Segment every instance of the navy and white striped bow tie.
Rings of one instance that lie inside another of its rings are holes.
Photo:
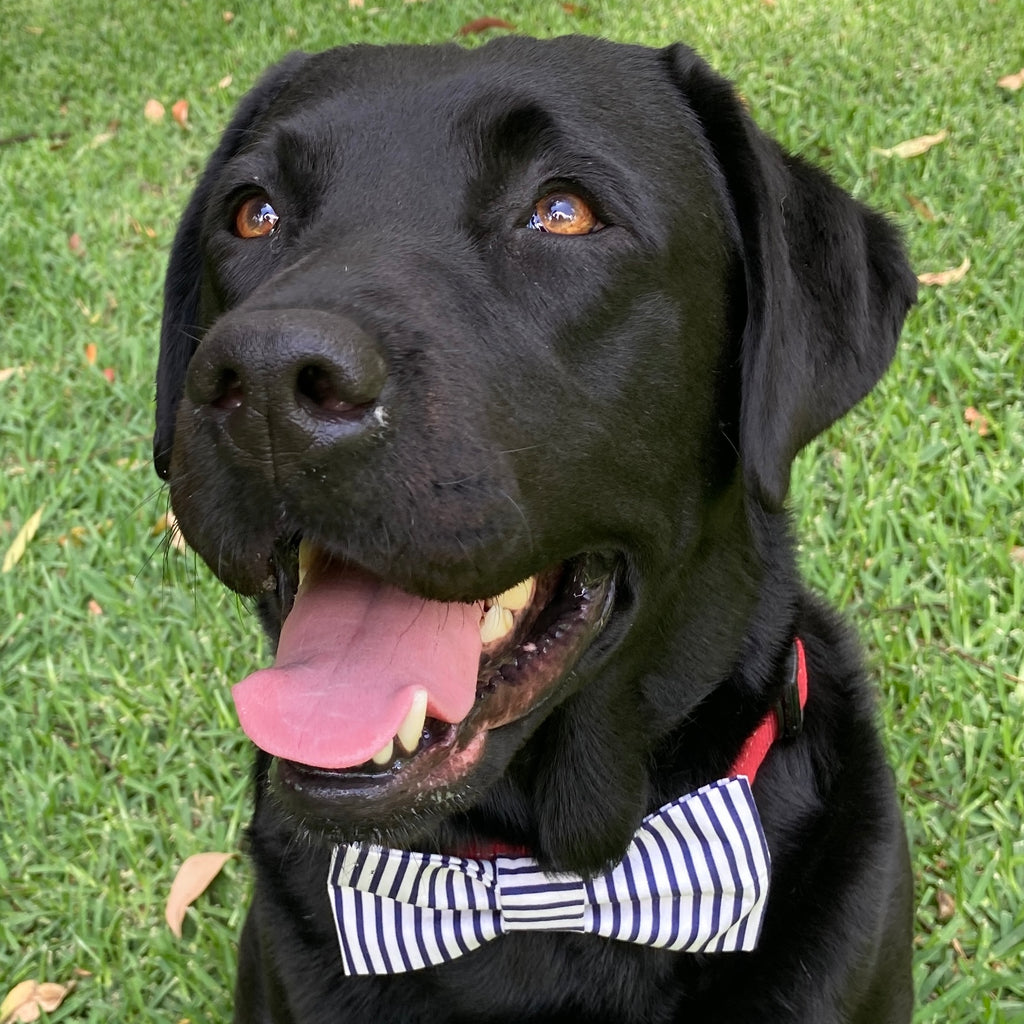
[[[619,865],[590,879],[568,874],[546,875],[532,858],[500,856],[487,860],[393,850],[358,843],[334,848],[328,884],[345,973],[351,975],[398,973],[439,964],[461,956],[504,934],[520,930],[580,932],[677,951],[699,952],[752,950],[756,947],[767,895],[770,866],[769,853],[747,777],[726,778],[668,804],[645,818]]]

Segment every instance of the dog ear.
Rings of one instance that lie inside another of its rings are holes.
[[[791,461],[802,447],[848,411],[871,390],[891,361],[902,324],[916,297],[917,284],[895,227],[841,190],[825,174],[785,152],[755,126],[730,85],[684,45],[663,50],[672,78],[699,119],[723,179],[739,238],[746,292],[746,316],[739,355],[740,401],[738,443],[745,480],[752,496],[769,509],[781,509],[788,491]]]
[[[199,341],[199,311],[202,276],[201,232],[208,202],[220,169],[248,142],[253,127],[308,58],[307,54],[296,51],[269,70],[241,101],[209,161],[180,221],[172,247],[165,279],[160,349],[156,380],[156,426],[153,444],[154,465],[159,476],[168,480],[177,409],[183,392],[187,368]]]

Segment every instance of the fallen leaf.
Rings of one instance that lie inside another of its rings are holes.
[[[33,980],[28,980],[17,985],[11,990],[0,1005],[0,1024],[12,1024],[39,1020],[41,1010],[51,1013],[59,1007],[74,985],[65,986],[54,983],[40,983]]]
[[[143,235],[151,239],[155,239],[157,234],[155,230],[151,227],[142,225],[136,218],[129,216],[129,222],[133,230],[136,234]]]
[[[45,509],[45,504],[39,507],[26,521],[18,532],[5,555],[0,572],[5,573],[10,572],[25,554],[27,547],[37,532],[43,517]]]
[[[502,29],[510,31],[515,31],[514,25],[502,19],[491,17],[482,17],[473,20],[465,24],[457,31],[456,35],[460,37],[477,34],[493,29]]]
[[[937,133],[918,137],[898,143],[896,146],[887,149],[875,148],[873,151],[883,156],[906,159],[921,155],[947,139],[949,135],[949,131],[944,129]]]
[[[1020,564],[1024,565],[1024,546],[1015,546],[1010,549],[1010,559]]]
[[[574,16],[586,16],[589,12],[589,8],[573,3],[567,2],[561,4],[563,10],[567,15]]]
[[[937,913],[938,920],[943,923],[948,922],[955,915],[956,909],[956,902],[954,897],[940,888],[936,893]]]
[[[11,367],[0,369],[0,383],[3,383],[17,375],[22,375],[26,368],[24,367]]]
[[[89,149],[95,149],[110,142],[116,136],[118,128],[117,124],[112,124],[107,131],[99,133],[92,138],[89,145]]]
[[[87,528],[81,525],[72,527],[68,534],[61,535],[58,539],[58,544],[62,547],[66,547],[70,544],[78,546],[84,544],[87,533]]]
[[[944,286],[959,282],[965,277],[971,266],[970,257],[966,257],[958,267],[938,272],[926,272],[918,275],[919,283],[929,286]]]
[[[165,109],[163,103],[151,97],[146,103],[144,109],[144,118],[152,123],[157,123],[163,119],[165,115]]]
[[[172,884],[165,910],[165,920],[176,938],[182,938],[182,925],[187,908],[204,892],[220,872],[223,866],[233,855],[229,853],[215,852],[207,852],[193,855],[187,858],[180,867]]]
[[[85,356],[86,360],[90,365],[94,365],[96,362],[98,354],[98,350],[95,343],[90,342],[85,345]]]
[[[151,532],[154,537],[168,533],[170,547],[178,551],[185,552],[187,545],[178,524],[173,510],[169,510],[166,514],[160,517],[154,526]]]
[[[909,194],[906,197],[912,208],[925,220],[930,221],[934,221],[935,217],[934,213],[926,203]]]
[[[218,88],[222,89],[222,90],[227,88],[232,84],[233,80],[233,76],[229,74],[221,79],[218,83]]]
[[[171,112],[174,120],[182,127],[186,127],[188,119],[189,107],[188,101],[184,99],[180,99],[173,104]]]
[[[68,245],[69,249],[73,254],[80,255],[84,253],[84,246],[81,236],[76,232],[71,234],[68,240]]]
[[[1017,73],[1004,76],[997,81],[997,85],[1002,88],[1012,91],[1020,90],[1024,85],[1024,67]]]
[[[980,413],[974,406],[965,409],[964,414],[964,420],[979,436],[984,437],[988,435],[990,431],[988,422],[985,416]]]

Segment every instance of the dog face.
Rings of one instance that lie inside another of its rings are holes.
[[[327,837],[413,843],[502,798],[505,818],[519,820],[543,862],[580,870],[597,866],[619,852],[649,801],[653,752],[729,674],[749,645],[752,620],[785,619],[794,591],[771,572],[792,455],[863,396],[887,365],[914,288],[891,230],[815,172],[785,156],[753,127],[728,87],[682,46],[658,52],[579,39],[504,40],[482,48],[354,48],[286,59],[246,97],[202,177],[181,225],[169,267],[158,383],[156,458],[184,536],[228,587],[255,598],[278,647],[277,662],[234,689],[243,727],[267,755],[270,794],[280,814]],[[581,816],[580,795],[600,786],[603,808]],[[723,764],[743,738],[724,725]]]

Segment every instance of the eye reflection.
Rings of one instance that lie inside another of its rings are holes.
[[[527,226],[533,230],[549,233],[565,235],[585,235],[598,230],[603,226],[586,202],[581,198],[571,193],[552,193],[538,202]]]
[[[280,218],[267,196],[262,192],[245,199],[238,209],[235,218],[234,229],[237,236],[244,239],[251,239],[267,237],[276,229]]]

